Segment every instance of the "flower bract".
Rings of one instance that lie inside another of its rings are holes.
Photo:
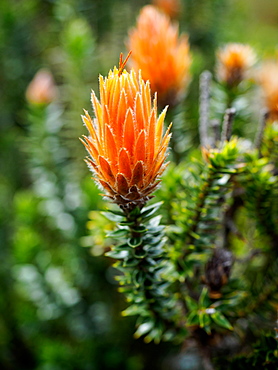
[[[219,81],[226,83],[229,86],[234,86],[238,85],[241,81],[245,79],[248,71],[254,64],[256,61],[256,56],[251,46],[243,44],[237,43],[229,43],[222,48],[218,50],[217,55],[217,70],[216,70]]]

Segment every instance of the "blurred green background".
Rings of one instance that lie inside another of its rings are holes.
[[[0,232],[1,250],[0,279],[1,283],[0,306],[0,369],[11,370],[31,369],[42,370],[86,370],[119,369],[123,370],[158,369],[193,369],[187,359],[187,365],[181,365],[179,355],[180,347],[168,344],[156,345],[133,339],[134,318],[121,318],[120,311],[126,307],[123,297],[118,293],[110,260],[102,256],[103,250],[105,221],[96,210],[103,210],[106,206],[100,197],[83,160],[85,152],[78,139],[85,131],[80,118],[83,108],[90,111],[90,89],[98,90],[98,73],[105,74],[117,63],[120,52],[126,53],[125,44],[129,28],[134,25],[139,11],[148,2],[140,0],[0,0],[0,148],[1,152],[0,189]],[[192,150],[198,145],[198,79],[200,73],[205,67],[213,71],[216,48],[228,41],[251,43],[261,58],[275,55],[278,38],[278,2],[271,0],[184,0],[179,18],[180,31],[188,33],[193,57],[192,80],[184,105],[187,115]],[[37,71],[42,68],[50,70],[58,87],[57,99],[46,106],[33,106],[26,101],[25,91]]]

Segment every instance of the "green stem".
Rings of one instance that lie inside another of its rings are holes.
[[[124,274],[119,277],[121,286],[120,291],[125,294],[130,305],[124,312],[124,315],[139,315],[139,327],[136,333],[136,336],[147,333],[144,328],[149,327],[148,340],[154,340],[158,342],[166,330],[175,327],[174,321],[175,313],[175,305],[173,300],[170,296],[168,290],[170,283],[167,277],[167,265],[169,261],[164,250],[165,239],[164,234],[164,227],[159,224],[159,216],[150,218],[158,206],[155,205],[140,209],[139,207],[130,211],[125,210],[120,225],[124,226],[125,242],[119,246],[114,247],[112,251],[107,254],[114,258],[120,257],[116,267]],[[121,229],[115,232],[121,233]]]

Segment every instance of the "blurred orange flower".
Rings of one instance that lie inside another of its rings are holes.
[[[56,99],[58,95],[58,91],[53,78],[51,72],[46,69],[40,69],[36,74],[31,82],[27,88],[26,93],[26,98],[29,103],[34,104],[48,104]]]
[[[181,10],[181,4],[179,0],[154,0],[151,2],[171,18],[176,18],[179,14]]]
[[[155,95],[152,103],[151,96],[150,83],[145,81],[133,69],[130,73],[123,69],[125,64],[120,58],[120,67],[109,71],[108,77],[99,76],[100,100],[98,100],[94,92],[92,92],[92,103],[96,119],[92,119],[86,111],[82,118],[90,134],[82,140],[90,156],[87,160],[88,167],[93,171],[95,180],[105,189],[110,199],[124,209],[133,209],[136,205],[143,206],[160,182],[159,177],[165,169],[166,150],[170,139],[169,128],[163,136],[163,125],[167,106],[157,118],[157,100]]]
[[[256,60],[256,56],[252,48],[248,45],[237,43],[229,43],[222,48],[218,50],[217,55],[217,68],[216,70],[219,81],[226,83],[229,86],[236,86],[242,81],[246,78],[247,73],[251,67],[255,64]]]
[[[268,61],[263,64],[260,71],[258,75],[258,81],[262,89],[263,95],[265,102],[265,104],[269,112],[269,116],[271,120],[278,120],[278,59],[273,61]]]
[[[142,79],[150,81],[152,90],[157,92],[159,105],[163,107],[165,104],[173,105],[177,104],[182,98],[190,79],[189,70],[191,59],[189,52],[189,47],[188,38],[185,34],[178,37],[178,23],[171,23],[170,18],[151,5],[143,7],[137,21],[137,27],[129,32],[128,48],[132,51],[131,66],[136,70],[142,70]]]

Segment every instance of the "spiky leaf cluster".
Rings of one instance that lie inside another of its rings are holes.
[[[168,290],[170,282],[167,276],[171,267],[164,248],[166,240],[164,233],[164,226],[160,225],[161,216],[154,216],[155,211],[160,207],[161,203],[157,203],[141,209],[137,207],[130,212],[126,214],[120,211],[111,211],[104,213],[108,218],[118,223],[118,229],[108,234],[109,237],[123,240],[123,242],[113,247],[106,255],[118,261],[113,265],[122,273],[116,277],[120,285],[119,290],[125,295],[129,305],[123,312],[123,316],[135,315],[139,316],[135,337],[146,335],[145,340],[159,342],[162,337],[169,339],[174,334],[173,329],[175,318],[177,314],[174,298],[170,296]]]

